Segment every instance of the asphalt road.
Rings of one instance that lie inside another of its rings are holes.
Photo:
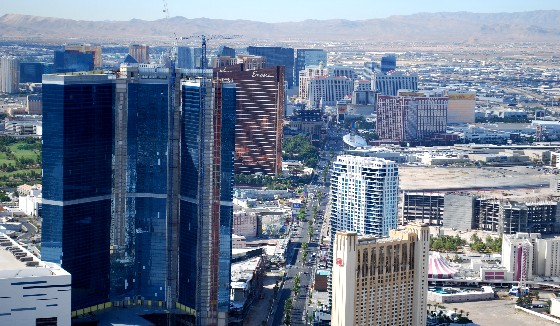
[[[286,270],[285,283],[280,295],[277,308],[271,325],[282,325],[285,301],[293,294],[294,280],[297,274],[300,278],[300,287],[298,296],[294,298],[291,319],[291,325],[305,325],[308,291],[311,286],[312,278],[316,264],[316,258],[312,258],[313,253],[317,254],[321,223],[326,204],[325,198],[319,206],[317,199],[309,200],[306,207],[307,215],[307,221],[301,223],[298,229],[299,237],[293,237],[288,249],[288,256],[286,260]],[[308,226],[311,221],[313,212],[312,206],[318,205],[318,219],[320,220],[313,224],[313,237],[309,240]],[[303,255],[301,248],[303,242],[308,242],[308,254],[305,262],[302,261]],[[327,188],[319,187],[308,191],[311,193],[326,192]]]
[[[319,168],[307,189],[309,194],[314,194],[314,198],[308,200],[306,207],[306,221],[301,223],[298,229],[299,237],[293,237],[288,247],[288,255],[286,259],[286,273],[284,286],[280,293],[280,298],[272,320],[272,326],[281,326],[283,319],[285,302],[292,295],[294,284],[294,279],[297,274],[300,278],[300,287],[298,296],[294,298],[291,319],[291,325],[305,325],[305,322],[309,289],[312,285],[311,283],[315,271],[317,258],[312,258],[313,254],[318,255],[321,227],[327,202],[328,200],[327,195],[324,195],[320,204],[317,199],[317,194],[321,192],[328,194],[329,188],[322,185],[322,170],[331,164],[328,155],[324,155],[325,157],[319,161]],[[345,132],[341,131],[334,132],[329,131],[326,145],[324,149],[327,153],[340,151],[343,147],[342,136]],[[303,242],[308,242],[308,253],[306,262],[302,262],[302,253],[301,246]],[[314,204],[318,206],[318,220],[313,223],[312,216]],[[312,239],[309,239],[308,226],[310,222],[313,226],[313,234]]]

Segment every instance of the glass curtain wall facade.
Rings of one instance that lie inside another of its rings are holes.
[[[263,56],[266,57],[266,61],[265,68],[271,68],[277,66],[284,66],[285,76],[285,80],[288,84],[288,88],[292,88],[294,84],[294,67],[295,61],[294,50],[293,48],[275,47],[259,47],[249,46],[246,51],[251,55]]]
[[[75,50],[66,50],[62,51],[54,51],[54,68],[56,73],[76,72],[81,71],[92,71],[94,68],[94,54],[91,52],[85,53]]]
[[[120,201],[116,195],[113,204],[113,254],[112,294],[112,298],[137,297],[147,300],[166,301],[167,255],[167,218],[168,128],[168,80],[152,78],[127,83],[125,124],[117,125],[118,141],[127,145],[122,150],[127,155],[120,155],[118,150],[115,154],[115,194],[125,193]],[[117,170],[125,166],[125,175],[119,176]],[[121,177],[123,182],[117,182]]]
[[[176,67],[178,68],[191,69],[198,69],[202,67],[202,49],[195,47],[191,47],[181,46],[183,47],[178,47]]]
[[[181,164],[179,243],[179,303],[197,311],[197,324],[204,325],[209,324],[226,325],[229,308],[229,296],[231,249],[231,232],[233,212],[233,159],[235,144],[235,124],[236,90],[235,84],[216,82],[208,82],[205,94],[201,91],[203,87],[201,81],[189,81],[182,84]],[[204,100],[204,110],[202,110],[202,100]]]
[[[38,62],[21,62],[20,65],[20,83],[29,83],[27,82],[36,83],[41,83],[42,79],[42,75],[44,72],[44,67],[42,63]]]
[[[246,70],[243,63],[226,67],[214,69],[214,77],[233,81],[236,85],[236,93],[237,105],[236,110],[235,147],[235,173],[252,174],[258,173],[266,175],[277,175],[281,172],[282,160],[282,119],[284,108],[284,70],[282,66],[252,70]]]
[[[49,75],[43,77],[43,127],[49,131],[43,134],[43,202],[42,260],[58,263],[72,275],[72,306],[73,310],[105,302],[109,300],[110,246],[109,239],[111,210],[113,127],[113,117],[114,81],[108,75],[85,75],[81,76]]]
[[[294,79],[295,86],[299,86],[299,72],[305,69],[306,66],[316,66],[322,63],[326,66],[327,64],[327,52],[322,49],[297,49],[296,52],[295,64]]]
[[[233,213],[233,180],[237,91],[235,84],[208,80],[202,111],[200,81],[177,82],[178,105],[171,109],[168,71],[143,71],[135,65],[122,68],[120,77],[105,75],[45,75],[43,79],[45,90],[43,176],[44,191],[43,254],[45,260],[59,263],[73,275],[73,310],[91,307],[98,304],[111,302],[115,305],[140,302],[180,309],[196,317],[198,325],[227,325],[230,297],[231,234]]]

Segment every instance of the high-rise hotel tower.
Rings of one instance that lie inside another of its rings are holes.
[[[352,325],[394,325],[398,326],[419,325],[426,325],[427,280],[429,253],[429,226],[412,224],[401,230],[391,230],[388,237],[358,236],[356,232],[337,231],[333,245],[332,294],[332,312],[331,325],[337,326]]]
[[[171,76],[169,69],[152,65],[130,64],[122,66],[119,76],[101,74],[47,75],[43,77],[44,90],[43,177],[44,192],[43,221],[43,256],[45,260],[59,263],[72,274],[72,307],[75,315],[104,308],[138,303],[171,309],[190,315],[197,325],[226,325],[229,306],[233,169],[236,93],[236,84],[187,77],[179,69],[174,87],[168,80]],[[171,91],[176,93],[175,101],[171,101]]]

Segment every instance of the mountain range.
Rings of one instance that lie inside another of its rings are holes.
[[[299,22],[269,23],[245,20],[230,20],[199,18],[191,19],[180,17],[150,21],[135,19],[127,21],[89,21],[11,14],[6,14],[0,17],[0,40],[22,40],[38,42],[84,42],[95,43],[120,42],[129,43],[133,42],[154,43],[171,39],[173,35],[182,36],[197,34],[241,34],[246,41],[256,40],[276,42],[305,42],[322,41],[345,42],[389,42],[393,41],[416,42],[471,42],[490,43],[519,42],[560,42],[560,10],[543,10],[538,11],[511,13],[481,13],[459,12],[423,13],[408,15],[400,15],[379,19],[357,20],[307,20]]]

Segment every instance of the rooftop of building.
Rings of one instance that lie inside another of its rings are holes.
[[[12,278],[35,277],[57,275],[69,275],[69,273],[56,264],[42,261],[36,257],[22,246],[4,234],[0,234],[0,278]]]
[[[388,165],[392,165],[396,166],[396,163],[392,161],[383,159],[383,158],[372,157],[368,157],[349,155],[339,155],[336,160],[335,163],[360,163],[363,165],[379,166]]]
[[[542,239],[560,241],[560,235],[550,234],[533,233],[517,232],[519,233],[511,234],[505,234],[504,236],[509,239],[511,240],[515,240],[520,239],[518,240],[527,239]]]
[[[494,167],[433,167],[411,166],[403,165],[399,167],[400,188],[405,191],[458,191],[479,192],[481,197],[507,197],[512,199],[516,198],[534,198],[538,201],[560,195],[549,188],[551,183],[557,176],[545,173],[533,168],[522,166]]]
[[[246,283],[250,281],[262,258],[262,257],[258,256],[241,262],[231,264],[231,276],[232,288],[246,288]]]
[[[402,227],[395,230],[391,230],[389,236],[379,236],[365,235],[359,234],[353,231],[342,230],[335,233],[338,235],[353,236],[357,236],[358,242],[361,244],[377,243],[394,242],[392,241],[409,240],[409,234],[413,234],[409,227]],[[428,227],[428,225],[426,224],[411,223],[409,226],[413,226]]]
[[[328,270],[317,270],[316,273],[318,275],[324,276],[328,276],[332,273]]]

